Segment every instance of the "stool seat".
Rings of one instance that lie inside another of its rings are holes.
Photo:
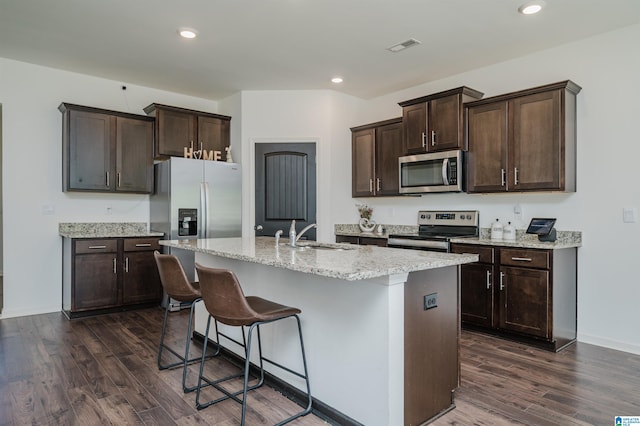
[[[210,322],[212,318],[221,323],[231,326],[242,326],[243,343],[230,338],[222,332],[216,335],[228,338],[245,349],[244,385],[242,391],[230,392],[219,384],[239,376],[235,374],[215,381],[203,376],[204,358],[201,363],[196,396],[196,407],[200,410],[212,405],[230,398],[242,404],[241,425],[244,425],[247,402],[247,392],[261,386],[264,382],[264,370],[263,361],[280,368],[306,381],[308,404],[303,410],[278,423],[282,425],[311,412],[312,402],[307,365],[299,316],[302,311],[297,308],[284,305],[256,296],[245,296],[236,275],[230,270],[218,268],[209,268],[196,263],[196,267],[201,286],[202,299],[209,314],[205,333],[204,348],[207,346]],[[302,374],[264,357],[262,353],[262,346],[259,326],[287,318],[295,318],[297,325],[304,371]],[[249,380],[252,333],[255,328],[257,330],[260,379],[256,385],[249,386]],[[200,402],[200,391],[203,386],[213,386],[226,396],[203,403]],[[248,337],[245,338],[244,327],[248,327]],[[242,393],[242,399],[237,397]]]

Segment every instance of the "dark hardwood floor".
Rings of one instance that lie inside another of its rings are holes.
[[[99,425],[108,424],[239,425],[240,405],[233,401],[226,401],[201,411],[194,409],[194,394],[183,394],[181,390],[181,369],[157,371],[156,357],[163,311],[159,309],[148,309],[68,321],[61,313],[0,320],[0,425]],[[612,425],[615,415],[640,415],[640,356],[579,343],[559,353],[552,353],[477,333],[463,332],[461,349],[462,377],[461,387],[456,393],[456,409],[435,420],[434,425]],[[300,408],[274,390],[264,387],[250,394],[247,425],[273,424]],[[180,349],[188,312],[182,311],[171,316],[170,342]],[[207,360],[207,373],[218,376],[234,370],[234,366],[222,359]],[[291,425],[320,425],[326,422],[310,414]],[[193,381],[197,375],[195,366],[189,368],[188,380]],[[194,352],[198,352],[200,345],[194,344]]]

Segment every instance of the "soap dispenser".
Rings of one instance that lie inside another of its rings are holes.
[[[289,232],[289,242],[290,246],[295,247],[296,243],[296,239],[297,235],[295,225],[295,220],[292,220]]]
[[[495,219],[497,220],[492,224],[491,229],[491,240],[497,240],[499,241],[503,239],[503,226],[499,221],[499,219]]]
[[[504,225],[503,234],[503,239],[506,241],[515,241],[516,239],[516,230],[515,228],[511,223],[510,221],[505,227]]]

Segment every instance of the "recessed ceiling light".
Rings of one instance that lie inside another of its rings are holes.
[[[187,28],[182,28],[178,29],[178,34],[182,37],[188,39],[192,39],[197,37],[197,31],[193,29]]]
[[[522,5],[518,8],[518,11],[523,14],[526,15],[536,14],[536,13],[540,12],[545,4],[544,1],[536,1],[532,2],[529,2]]]
[[[394,45],[387,48],[387,50],[388,50],[395,53],[416,45],[421,44],[421,42],[413,38],[412,38],[402,42]]]
[[[331,80],[332,83],[338,84],[343,82],[343,78],[341,77],[335,76],[337,77],[333,77]]]

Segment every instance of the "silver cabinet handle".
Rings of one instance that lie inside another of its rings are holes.
[[[116,274],[117,274],[117,260],[115,257],[113,260],[113,273]]]
[[[106,173],[106,184],[107,188],[109,186],[110,178],[109,174],[110,174],[108,170]]]
[[[486,288],[489,289],[491,288],[491,272],[487,270],[486,273]]]
[[[518,169],[516,166],[514,169],[514,184],[517,185],[518,185]]]
[[[426,133],[424,132],[422,132],[422,147],[425,148],[426,148]]]
[[[431,133],[431,145],[434,146],[435,146],[436,142],[435,141],[436,134],[435,130],[432,130]]]
[[[369,182],[370,193],[373,193],[373,178],[372,180],[370,177]]]
[[[151,247],[151,244],[149,243],[138,243],[134,246],[137,247]]]
[[[503,280],[504,274],[503,272],[500,272],[500,290],[501,292],[504,288]]]
[[[129,259],[127,256],[125,259],[125,272],[128,273],[129,271]]]
[[[521,261],[530,262],[533,260],[530,258],[516,257],[512,257],[511,260],[516,261]]]
[[[376,191],[379,192],[380,190],[381,183],[380,178],[377,178],[376,181],[377,181],[376,184],[376,189],[377,187]]]
[[[89,249],[105,249],[106,247],[106,245],[102,245],[98,246],[89,246]]]
[[[117,172],[117,186],[120,187],[121,187],[121,173],[119,172]]]
[[[505,169],[501,169],[501,186],[505,186],[506,182],[506,171]]]

